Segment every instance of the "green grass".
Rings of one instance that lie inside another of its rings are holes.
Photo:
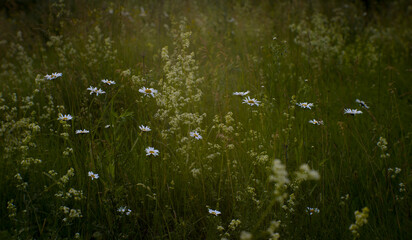
[[[2,191],[0,198],[0,239],[74,239],[77,232],[80,239],[239,239],[242,231],[253,233],[253,239],[268,239],[271,222],[281,220],[280,226],[273,230],[283,239],[356,239],[348,227],[355,222],[355,211],[369,207],[368,223],[359,228],[359,239],[408,239],[412,236],[411,203],[411,132],[412,106],[411,84],[412,5],[407,1],[379,2],[367,8],[359,2],[346,4],[336,1],[128,1],[110,2],[78,0],[63,4],[45,1],[26,3],[30,10],[4,9],[0,17],[0,51],[1,57],[0,92],[0,184]],[[280,159],[288,171],[290,183],[285,186],[270,181],[274,159]],[[297,181],[296,172],[305,163],[320,174],[319,180]],[[232,93],[248,90],[250,97],[262,101],[258,107],[241,103],[244,98]],[[153,98],[138,92],[142,86],[155,88],[160,92]],[[72,115],[74,119],[65,123],[57,120],[59,113]],[[63,76],[53,80],[44,80],[44,75],[60,71]],[[81,218],[64,212],[62,206],[81,211]],[[160,156],[146,156],[146,147],[158,148]],[[362,110],[363,114],[352,116],[343,113],[346,108]],[[98,96],[86,90],[90,85],[107,92]],[[381,136],[387,140],[387,150],[382,150],[377,144]],[[66,183],[61,179],[71,167],[75,172]],[[297,106],[300,101],[314,103],[311,110]],[[275,188],[285,194],[283,203],[276,200]],[[203,138],[197,141],[188,134],[196,129]],[[132,210],[130,215],[119,213],[118,208],[124,206]],[[323,120],[324,125],[317,126],[307,122],[312,119]],[[308,215],[306,207],[318,208],[321,212]],[[101,79],[112,79],[117,83],[108,87]],[[141,132],[139,125],[148,125],[153,131]],[[221,211],[219,216],[210,215],[207,208]],[[77,129],[88,129],[90,134],[74,134]],[[32,161],[41,158],[41,163],[22,164],[22,160]],[[93,181],[88,175],[89,170],[100,175]],[[355,99],[363,100],[370,108],[362,108]],[[75,199],[74,190],[83,192],[81,199]],[[167,46],[168,58],[161,50]],[[397,174],[389,169],[401,168]]]

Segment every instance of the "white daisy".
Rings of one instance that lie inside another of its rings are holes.
[[[310,108],[314,106],[313,103],[301,102],[303,103],[296,103],[296,105],[300,106],[301,108],[305,108],[312,109]]]
[[[311,123],[315,125],[323,125],[323,121],[321,120],[317,121],[319,120],[314,119],[313,120],[309,120],[309,123]]]
[[[321,211],[317,208],[315,208],[307,207],[306,210],[307,213],[309,213],[309,215],[313,215],[313,213],[318,213]]]
[[[85,130],[76,130],[76,134],[85,134],[89,133],[89,130],[83,129]]]
[[[86,89],[90,91],[91,91],[90,94],[91,96],[94,92],[95,94],[97,90],[97,87],[90,86],[90,87]]]
[[[208,208],[208,212],[213,215],[217,216],[221,214],[221,212],[217,210],[209,209]]]
[[[48,75],[45,75],[45,78],[48,80],[52,80],[62,76],[62,73],[60,73],[54,72],[56,73],[52,73],[51,75],[46,74]]]
[[[58,120],[65,121],[67,121],[72,120],[72,116],[70,114],[64,115],[60,113],[59,114]]]
[[[112,85],[116,84],[116,82],[111,80],[105,79],[104,79],[100,81],[102,81],[102,82],[108,85]]]
[[[106,127],[104,128],[109,128],[114,126],[109,124],[104,126]]]
[[[191,133],[190,131],[190,136],[196,138],[198,140],[202,139],[202,136],[196,131],[192,131]]]
[[[90,94],[91,96],[94,92],[96,95],[97,97],[98,95],[101,94],[107,93],[101,89],[97,89],[97,87],[89,86],[91,87],[87,88],[87,90],[90,90]]]
[[[362,111],[355,109],[344,109],[344,114],[356,115],[357,114],[362,114]]]
[[[138,127],[140,128],[140,130],[144,132],[148,132],[152,130],[147,126],[142,125]]]
[[[91,180],[98,179],[99,177],[99,175],[95,173],[94,173],[91,171],[89,171],[88,174],[89,177],[91,177]]]
[[[145,94],[145,96],[151,95],[153,98],[155,93],[156,94],[158,91],[152,88],[148,88],[142,87],[143,88],[139,89],[139,92]]]
[[[247,94],[251,91],[247,91],[245,92],[234,92],[233,95],[242,96],[248,95]]]
[[[97,97],[99,94],[105,94],[106,92],[101,89],[99,89],[95,92],[96,94]]]
[[[159,150],[157,150],[152,147],[149,147],[145,149],[146,152],[146,156],[152,155],[154,156],[158,156],[159,152]]]
[[[360,104],[360,105],[366,109],[369,109],[369,105],[368,107],[365,102],[358,99],[356,99],[356,102]]]
[[[260,102],[261,101],[259,101],[254,98],[251,99],[248,95],[248,97],[244,98],[242,103],[245,103],[251,106],[255,105],[258,106],[259,106]]]

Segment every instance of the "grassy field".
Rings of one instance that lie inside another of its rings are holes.
[[[412,239],[412,171],[412,3],[406,0],[386,1],[245,1],[188,1],[100,1],[94,0],[40,1],[8,1],[0,7],[0,188],[0,239],[357,239]]]

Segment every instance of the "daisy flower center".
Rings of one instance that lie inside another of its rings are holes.
[[[252,100],[248,100],[248,103],[254,103],[254,101]]]
[[[146,89],[145,91],[146,93],[150,93],[153,92],[149,89]]]
[[[156,153],[152,150],[150,150],[149,153],[153,154]]]
[[[302,103],[302,106],[307,106],[307,104],[306,103]]]

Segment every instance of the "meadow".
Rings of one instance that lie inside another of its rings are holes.
[[[361,239],[412,239],[411,163],[412,153],[412,3],[406,0],[376,1],[216,0],[193,0],[157,1],[40,0],[36,1],[7,1],[0,7],[0,239]]]

